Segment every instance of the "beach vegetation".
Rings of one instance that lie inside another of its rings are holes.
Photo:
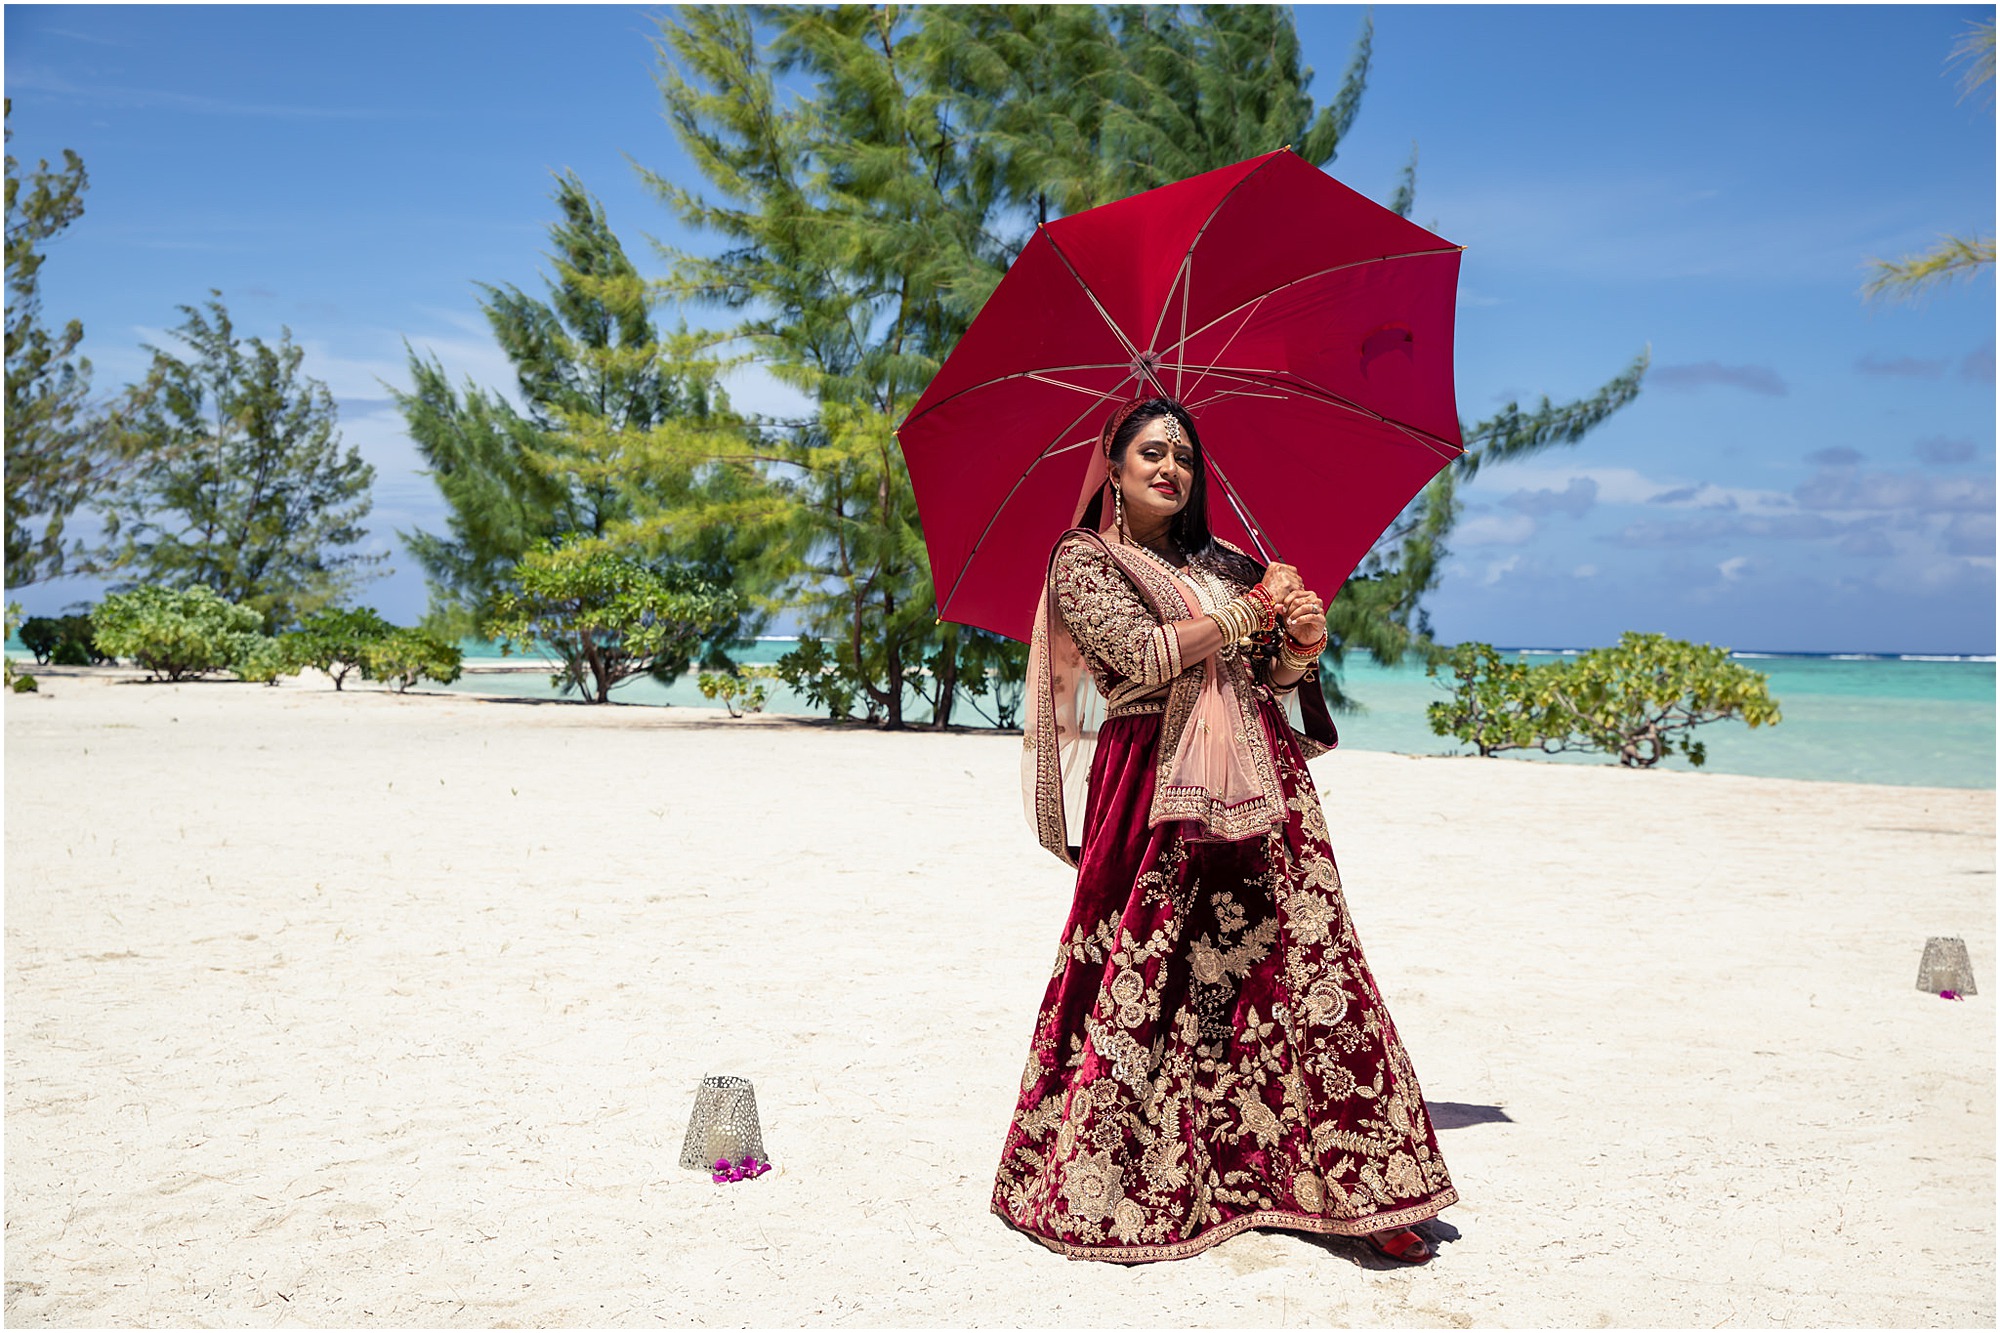
[[[67,522],[118,478],[122,454],[113,416],[91,401],[91,363],[77,353],[85,332],[80,320],[70,319],[57,330],[43,323],[39,278],[46,245],[82,217],[89,176],[79,155],[66,148],[59,168],[42,159],[24,180],[10,148],[5,157],[6,269],[5,358],[5,582],[17,588],[63,575],[77,548],[65,538]],[[5,136],[11,145],[11,99],[7,99]]]
[[[459,647],[421,628],[392,627],[388,633],[368,640],[360,646],[361,667],[366,678],[392,686],[400,694],[426,679],[441,684],[451,684],[462,675],[463,654]]]
[[[6,687],[14,693],[31,693],[38,692],[38,682],[32,674],[24,672],[16,672],[9,661],[6,673]]]
[[[1009,677],[990,663],[1026,657],[1021,644],[980,645],[986,669],[970,674],[961,659],[964,634],[938,624],[927,554],[895,430],[1039,222],[1288,144],[1316,166],[1332,162],[1364,96],[1374,33],[1366,22],[1332,101],[1316,105],[1289,10],[1263,6],[968,6],[932,7],[688,6],[661,20],[659,81],[669,122],[706,184],[690,190],[649,172],[646,179],[685,225],[722,238],[720,253],[673,252],[665,296],[741,312],[733,342],[812,405],[800,419],[762,419],[738,437],[716,436],[716,456],[761,465],[785,512],[772,550],[791,560],[782,586],[808,634],[827,646],[814,680],[836,677],[846,703],[885,728],[903,726],[906,695],[931,703],[932,724],[946,726],[966,685]],[[1331,665],[1349,648],[1366,648],[1386,664],[1435,649],[1420,601],[1437,584],[1463,485],[1482,467],[1577,441],[1636,395],[1647,364],[1643,354],[1591,396],[1571,403],[1511,404],[1490,419],[1462,427],[1468,452],[1403,513],[1329,608]],[[1389,205],[1407,216],[1416,198],[1414,155],[1395,186]],[[1343,700],[1331,672],[1321,679],[1336,706]]]
[[[239,657],[244,636],[260,634],[264,619],[255,608],[230,603],[204,584],[181,588],[148,585],[109,594],[91,611],[94,639],[99,650],[113,658],[129,660],[148,671],[153,680],[178,681],[228,669]]]
[[[1427,666],[1428,674],[1451,673],[1452,698],[1428,704],[1427,715],[1433,733],[1473,746],[1481,757],[1517,749],[1541,749],[1551,729],[1538,688],[1542,678],[1534,676],[1536,668],[1485,643],[1461,643]]]
[[[327,385],[302,373],[303,352],[285,331],[276,345],[238,335],[218,292],[212,292],[204,310],[182,305],[183,321],[173,332],[181,352],[152,348],[151,371],[135,391],[130,430],[142,461],[106,505],[112,528],[109,567],[144,583],[209,587],[222,601],[254,609],[267,633],[282,630],[322,607],[337,604],[387,557],[359,550],[374,471],[355,447],[340,445],[335,404]]]
[[[796,647],[781,656],[775,666],[777,677],[802,697],[812,707],[826,710],[830,719],[838,721],[852,718],[857,695],[850,683],[852,678],[822,640],[813,634],[803,634],[798,639]]]
[[[1428,717],[1433,732],[1474,746],[1482,756],[1515,749],[1609,754],[1625,767],[1652,768],[1676,753],[1698,768],[1706,762],[1706,745],[1691,735],[1696,728],[1725,720],[1740,721],[1753,728],[1781,722],[1780,703],[1769,695],[1767,676],[1732,660],[1726,648],[1672,639],[1657,633],[1626,632],[1615,645],[1546,664],[1530,665],[1482,643],[1459,644],[1430,670],[1448,667],[1453,677],[1452,699],[1429,704]]]
[[[621,548],[691,566],[713,584],[734,584],[736,563],[751,556],[737,532],[736,509],[763,488],[755,469],[709,462],[706,433],[732,429],[715,364],[688,351],[705,340],[685,332],[663,334],[652,318],[650,292],[596,201],[573,174],[558,176],[554,197],[559,217],[549,231],[554,272],[539,297],[510,286],[481,285],[483,314],[513,369],[520,410],[498,391],[472,383],[454,387],[436,358],[410,354],[411,392],[395,394],[409,431],[446,503],[446,532],[403,532],[404,542],[426,571],[432,597],[427,626],[452,637],[492,633],[491,616],[529,553],[549,542],[612,541]],[[754,632],[748,600],[723,640]],[[676,519],[686,510],[700,521]]]
[[[284,634],[280,640],[287,661],[294,671],[310,667],[328,675],[339,692],[348,676],[364,670],[369,647],[396,632],[396,628],[370,607],[324,608],[305,617],[299,627]]]
[[[30,617],[21,623],[17,632],[22,644],[35,657],[37,664],[76,665],[97,665],[109,659],[96,648],[90,615],[86,612],[54,617]]]
[[[721,701],[731,717],[741,717],[747,713],[761,713],[768,699],[768,682],[775,674],[770,667],[740,666],[731,671],[703,672],[698,677],[698,687],[705,698]]]
[[[240,635],[234,645],[228,668],[240,681],[273,685],[283,676],[294,674],[298,671],[280,638],[258,632]]]
[[[733,634],[744,610],[738,593],[712,583],[689,565],[645,562],[603,541],[584,540],[561,545],[545,542],[527,553],[514,567],[508,586],[495,593],[485,619],[507,652],[538,646],[562,663],[551,684],[595,704],[607,702],[613,686],[642,673],[664,684],[671,684],[720,637]]]

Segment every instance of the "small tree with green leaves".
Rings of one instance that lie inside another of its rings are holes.
[[[371,608],[332,608],[316,612],[306,618],[301,627],[282,636],[286,658],[294,670],[312,667],[331,677],[338,693],[349,675],[364,669],[368,647],[396,632],[396,628]]]
[[[1507,658],[1485,643],[1460,644],[1446,658],[1455,680],[1453,698],[1428,707],[1431,730],[1475,746],[1482,756],[1513,749],[1613,754],[1626,767],[1653,767],[1676,752],[1698,768],[1706,762],[1706,746],[1689,735],[1696,727],[1733,718],[1754,727],[1780,722],[1779,703],[1769,696],[1766,676],[1730,660],[1727,648],[1670,639],[1660,634],[1626,632],[1615,646],[1590,650],[1570,660],[1532,666]]]
[[[708,642],[734,633],[743,608],[737,595],[712,583],[684,565],[648,565],[597,540],[558,547],[544,542],[515,565],[509,586],[494,595],[487,622],[506,651],[537,644],[553,652],[564,665],[551,682],[594,703],[607,703],[610,690],[622,681],[642,673],[669,685],[684,672]]]
[[[1550,674],[1542,687],[1551,719],[1577,740],[1571,748],[1616,755],[1621,766],[1651,768],[1676,751],[1698,768],[1706,762],[1705,745],[1688,735],[1698,726],[1729,719],[1740,720],[1753,728],[1782,720],[1778,702],[1769,696],[1766,676],[1729,659],[1728,648],[1670,639],[1660,634],[1626,632],[1615,647],[1592,649],[1574,659],[1539,668]]]
[[[97,665],[108,659],[95,645],[90,617],[87,612],[56,617],[32,617],[23,622],[18,631],[21,642],[35,657],[38,664],[75,665]]]
[[[726,672],[702,672],[698,678],[698,687],[705,698],[721,701],[732,718],[738,718],[748,713],[761,712],[768,700],[768,682],[775,674],[770,667],[738,667]]]
[[[1539,698],[1536,668],[1503,654],[1487,643],[1461,643],[1427,668],[1427,675],[1436,676],[1442,666],[1454,679],[1451,699],[1431,703],[1426,710],[1433,733],[1473,746],[1482,757],[1510,750],[1543,747],[1549,728],[1545,706]]]
[[[95,641],[103,653],[135,662],[157,680],[176,681],[228,669],[242,651],[241,639],[260,632],[263,619],[256,610],[227,602],[203,584],[179,589],[150,585],[108,595],[91,613]]]
[[[255,632],[240,636],[235,645],[229,668],[241,681],[275,686],[280,677],[297,672],[280,638]]]
[[[448,685],[459,679],[462,672],[463,653],[457,646],[421,629],[394,628],[387,635],[365,642],[360,649],[362,670],[365,678],[390,685],[400,694],[424,679]]]
[[[826,710],[830,719],[838,721],[852,717],[856,701],[857,688],[837,657],[817,635],[800,635],[796,648],[779,658],[775,668],[778,678],[804,698],[810,706]]]
[[[184,355],[153,348],[152,370],[136,393],[130,439],[143,456],[130,485],[115,492],[107,506],[117,530],[115,567],[133,570],[146,582],[209,586],[225,598],[260,610],[267,630],[285,629],[313,611],[340,601],[387,556],[360,551],[374,470],[354,447],[339,442],[336,405],[326,385],[302,373],[304,353],[285,331],[277,346],[239,336],[217,292],[202,310],[183,305],[185,320],[174,332]]]

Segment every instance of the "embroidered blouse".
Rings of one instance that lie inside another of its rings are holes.
[[[1183,660],[1175,628],[1162,623],[1125,574],[1101,548],[1074,539],[1059,547],[1053,569],[1058,607],[1105,701],[1107,715],[1161,711],[1173,679],[1198,665]],[[1194,559],[1184,568],[1171,571],[1191,586],[1204,610],[1214,611],[1247,589],[1208,560]],[[1259,672],[1258,693],[1267,688]]]

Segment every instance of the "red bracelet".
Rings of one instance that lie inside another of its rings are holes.
[[[1309,644],[1302,644],[1287,632],[1286,641],[1298,654],[1316,653],[1324,648],[1328,640],[1328,635],[1324,634],[1317,640]]]
[[[1274,599],[1261,582],[1248,590],[1247,596],[1263,607],[1259,632],[1268,633],[1276,627],[1280,615]]]

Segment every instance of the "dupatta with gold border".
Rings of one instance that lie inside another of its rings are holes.
[[[1072,866],[1080,853],[1069,832],[1080,827],[1097,735],[1105,715],[1104,699],[1056,600],[1055,558],[1067,542],[1092,543],[1119,569],[1162,625],[1199,617],[1207,610],[1188,581],[1119,540],[1115,528],[1100,532],[1080,527],[1066,531],[1054,546],[1031,641],[1023,761],[1024,803],[1041,845]],[[1256,710],[1260,684],[1253,659],[1219,651],[1173,675],[1165,699],[1149,825],[1184,823],[1184,836],[1200,840],[1234,841],[1259,836],[1285,820],[1285,806],[1265,730]],[[1337,745],[1337,734],[1315,677],[1285,693],[1287,717],[1307,758]]]

